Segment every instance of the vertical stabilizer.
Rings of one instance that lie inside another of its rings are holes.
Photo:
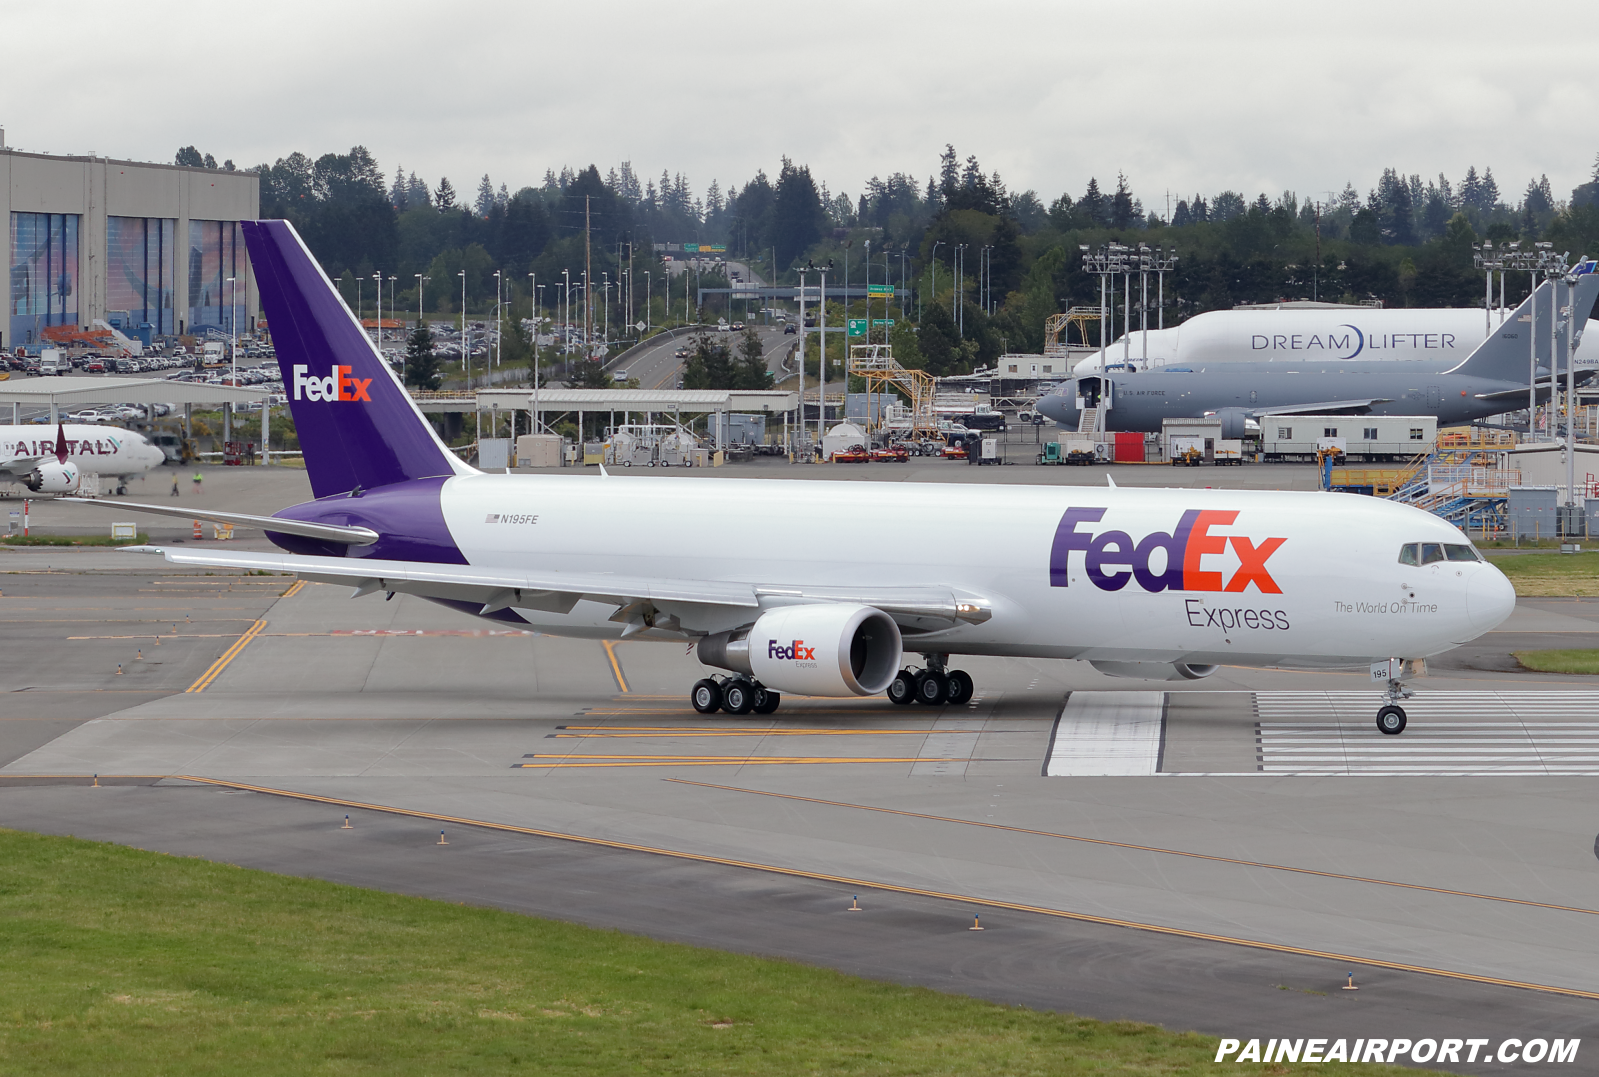
[[[319,498],[421,478],[475,473],[444,446],[389,366],[383,360],[295,230],[287,221],[267,220],[241,223],[314,496]]]
[[[1526,384],[1529,364],[1529,333],[1535,333],[1534,345],[1540,377],[1547,376],[1551,368],[1551,329],[1553,285],[1546,280],[1501,323],[1494,325],[1492,333],[1464,360],[1448,373]],[[1594,263],[1586,260],[1574,268],[1576,284],[1568,290],[1563,285],[1560,295],[1561,307],[1570,306],[1568,311],[1592,311],[1599,294],[1599,273],[1594,272]],[[1567,328],[1573,320],[1566,316],[1554,338],[1553,358],[1558,360],[1557,369],[1563,372]],[[1579,341],[1585,320],[1579,317],[1578,337],[1573,346]]]

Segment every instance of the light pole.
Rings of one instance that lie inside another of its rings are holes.
[[[608,355],[609,335],[608,321],[609,317],[609,294],[612,284],[609,280],[608,272],[602,272],[603,290],[603,342]]]
[[[937,298],[936,287],[936,272],[937,266],[936,253],[939,246],[944,245],[945,241],[936,241],[930,255],[931,269],[932,273],[931,282],[931,289],[932,297],[935,303]],[[919,322],[921,319],[922,313],[919,308]]]
[[[645,320],[646,326],[646,333],[651,327],[652,309],[652,275],[650,271],[646,271],[646,316]]]
[[[227,277],[226,281],[229,287],[229,302],[228,315],[230,334],[230,360],[231,382],[233,386],[237,385],[236,338],[234,308],[236,292],[236,277]],[[233,401],[228,401],[226,414],[228,419],[228,440],[231,440],[231,417],[234,407]]]
[[[538,433],[541,429],[539,402],[539,289],[536,280],[536,273],[530,272],[530,302],[533,325],[532,338],[533,353],[532,364],[533,399],[532,428],[531,432]]]
[[[424,305],[423,300],[424,286],[431,278],[419,273],[414,275],[417,281],[418,299],[418,319],[417,326],[418,330],[424,329],[425,324]],[[408,350],[402,357],[402,383],[404,383],[408,360]]]
[[[503,357],[503,282],[502,271],[496,270],[494,275],[496,282],[495,331],[495,358],[494,365],[499,366]]]
[[[463,268],[457,275],[461,278],[462,298],[461,303],[462,307],[461,316],[462,365],[465,372],[466,388],[470,390],[470,369],[469,360],[470,356],[469,337],[466,316],[466,275]]]
[[[800,434],[802,443],[805,430],[804,413],[804,365],[806,357],[806,329],[804,318],[806,270],[802,269],[798,271],[799,280],[798,301],[798,328],[800,357],[798,366],[799,386],[799,411],[797,429]],[[811,457],[808,453],[805,461],[810,462]]]
[[[376,285],[377,296],[376,301],[376,320],[377,324],[376,331],[377,349],[380,359],[382,354],[382,332],[381,299],[383,276],[379,270],[372,275]]]

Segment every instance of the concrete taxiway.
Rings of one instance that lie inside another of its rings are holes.
[[[128,553],[0,551],[0,620],[6,712],[0,720],[0,824],[86,836],[771,954],[998,999],[1236,1036],[1599,1036],[1599,901],[1592,788],[1599,761],[1599,697],[1590,679],[1507,673],[1511,646],[1599,645],[1599,601],[1525,599],[1511,621],[1420,681],[1405,736],[1380,737],[1363,677],[1226,669],[1190,690],[1106,678],[1070,662],[965,660],[979,687],[971,705],[933,710],[862,700],[788,699],[772,717],[697,716],[684,696],[702,668],[678,646],[634,642],[606,645],[492,628],[408,597],[349,599],[349,589],[270,577],[203,575]],[[1352,970],[1361,992],[1337,990]],[[844,914],[856,893],[867,913]]]

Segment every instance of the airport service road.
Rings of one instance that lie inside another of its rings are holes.
[[[1107,678],[1068,662],[969,660],[979,694],[966,708],[896,708],[882,700],[790,699],[770,718],[695,715],[683,695],[702,669],[676,645],[561,640],[486,626],[410,598],[349,600],[349,589],[269,577],[203,576],[117,552],[7,551],[0,588],[6,714],[0,724],[0,824],[88,836],[815,961],[871,975],[1019,1002],[1245,1036],[1599,1035],[1595,1000],[1486,984],[1497,979],[1599,994],[1592,792],[1599,745],[1592,681],[1464,667],[1423,681],[1403,738],[1376,735],[1362,677],[1225,670],[1189,691]],[[1599,602],[1531,600],[1479,648],[1480,666],[1514,639],[1599,644]],[[241,786],[321,799],[239,794]],[[87,775],[134,787],[83,788]],[[1351,969],[1362,992],[1336,990]],[[842,913],[854,893],[868,912]],[[965,932],[978,911],[986,932]]]

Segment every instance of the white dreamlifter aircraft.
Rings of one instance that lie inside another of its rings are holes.
[[[150,511],[263,527],[285,554],[148,549],[175,563],[281,571],[353,585],[355,595],[406,592],[482,617],[577,637],[695,642],[700,660],[726,672],[693,685],[691,701],[701,712],[772,712],[784,692],[829,696],[887,694],[899,703],[958,704],[973,695],[972,678],[950,664],[959,654],[1079,659],[1116,676],[1186,679],[1206,677],[1221,664],[1304,669],[1366,668],[1389,696],[1377,719],[1384,733],[1402,731],[1409,661],[1446,651],[1497,626],[1514,607],[1513,589],[1456,528],[1420,510],[1369,498],[1325,493],[960,485],[940,490],[917,484],[478,473],[444,448],[287,222],[243,224],[316,499],[265,517],[147,506]],[[959,534],[932,543],[914,528],[929,503],[963,505]],[[817,537],[848,532],[848,554]]]

